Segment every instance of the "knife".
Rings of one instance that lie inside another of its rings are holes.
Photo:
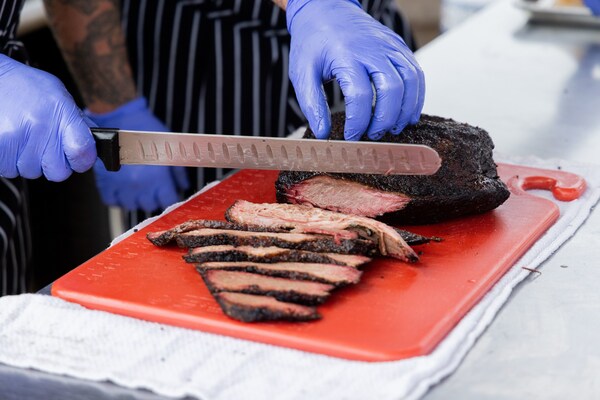
[[[298,139],[224,135],[133,131],[109,128],[90,128],[95,138],[98,155],[108,171],[119,171],[121,164],[183,166],[301,171],[315,171],[337,173],[354,173],[396,175],[432,175],[441,167],[441,160],[435,149],[422,145],[374,142],[356,142],[337,140]]]

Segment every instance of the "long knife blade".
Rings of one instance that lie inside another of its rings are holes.
[[[131,131],[105,128],[91,128],[97,143],[98,153],[108,170],[115,171],[119,169],[121,164],[183,166],[301,171],[314,171],[338,173],[425,175],[433,174],[440,168],[441,160],[437,152],[428,146],[420,145],[374,142],[359,142],[280,138],[269,138],[245,136]]]

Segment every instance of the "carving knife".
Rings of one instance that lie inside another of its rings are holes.
[[[109,171],[118,171],[121,164],[211,167],[241,169],[255,169],[375,174],[430,175],[435,173],[441,165],[441,160],[437,152],[428,146],[420,145],[377,142],[280,138],[245,136],[133,131],[108,128],[92,128],[99,157]]]

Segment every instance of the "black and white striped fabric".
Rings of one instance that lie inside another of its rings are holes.
[[[29,231],[25,181],[21,179],[12,179],[0,178],[0,295],[21,293],[27,291],[27,276],[28,268],[31,258],[31,239]],[[22,44],[14,39],[18,22],[18,18],[22,5],[22,1],[12,0],[0,0],[0,52],[23,61],[24,52]]]
[[[21,43],[15,40],[17,27],[18,25],[20,12],[23,6],[24,0],[0,0],[0,52],[7,55],[11,56],[21,51],[22,47]]]
[[[286,28],[285,13],[268,0],[122,0],[123,24],[126,34],[130,58],[139,92],[148,98],[151,110],[173,131],[265,136],[286,136],[306,123],[288,76],[288,58],[290,47],[290,37]],[[414,49],[414,43],[408,23],[396,8],[394,0],[362,0],[362,7],[375,18],[402,36],[408,45]],[[216,179],[221,179],[227,171],[219,169],[192,169],[191,173],[194,191]],[[339,108],[343,101],[341,91],[333,84],[327,84],[326,88],[331,108]],[[130,214],[125,224],[131,226],[147,215]]]

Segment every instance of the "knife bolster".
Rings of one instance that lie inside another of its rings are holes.
[[[118,129],[112,128],[91,128],[92,135],[94,136],[96,143],[96,148],[98,157],[103,163],[105,167],[108,171],[117,171],[121,168],[120,157],[120,150],[118,136]]]

